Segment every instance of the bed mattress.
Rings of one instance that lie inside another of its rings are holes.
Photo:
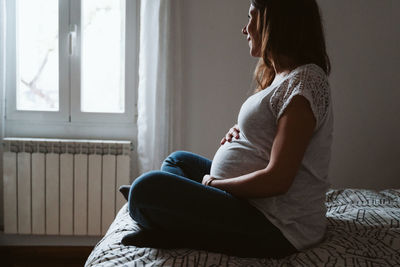
[[[219,266],[332,266],[400,266],[400,190],[385,190],[380,192],[368,190],[343,189],[327,191],[326,199],[328,226],[325,241],[316,247],[298,253],[279,260],[264,258],[242,258],[199,250],[185,249],[178,249],[174,250],[147,248],[140,248],[132,246],[123,246],[120,241],[124,235],[138,229],[138,225],[129,217],[126,203],[121,209],[106,234],[93,250],[87,260],[85,266]]]

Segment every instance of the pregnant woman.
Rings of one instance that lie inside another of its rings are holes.
[[[332,140],[333,120],[331,97],[327,76],[330,70],[319,10],[315,0],[251,0],[247,24],[242,30],[249,44],[251,56],[260,58],[255,73],[255,79],[258,85],[255,93],[246,100],[240,110],[237,123],[223,139],[212,161],[190,152],[179,151],[171,154],[163,163],[160,171],[148,172],[137,178],[130,187],[128,200],[130,216],[140,225],[141,230],[124,236],[122,244],[144,247],[179,248],[196,248],[246,257],[271,257],[280,258],[316,245],[322,241],[326,228],[325,194],[329,186],[327,179]]]

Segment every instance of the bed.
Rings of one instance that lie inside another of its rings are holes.
[[[252,258],[242,258],[204,251],[188,249],[167,250],[163,249],[128,247],[123,246],[120,241],[125,234],[137,230],[138,226],[129,216],[126,203],[121,209],[106,234],[93,250],[87,260],[85,266],[190,266],[302,266],[400,266],[400,190],[385,190],[380,192],[369,190],[344,189],[327,191],[326,198],[328,228],[325,241],[316,247],[287,257],[279,260],[264,258],[260,259]]]

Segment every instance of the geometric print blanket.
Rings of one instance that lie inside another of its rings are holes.
[[[140,248],[132,246],[125,247],[119,242],[125,234],[137,230],[138,226],[129,216],[126,203],[121,209],[105,235],[94,248],[87,260],[85,266],[171,266],[227,266],[231,267],[254,266],[370,266],[400,266],[400,190],[391,189],[378,192],[370,190],[350,189],[336,190],[332,189],[327,192],[326,201],[328,225],[325,240],[316,247],[294,254],[280,260],[265,258],[241,258],[202,250],[184,249],[170,250],[166,249]]]

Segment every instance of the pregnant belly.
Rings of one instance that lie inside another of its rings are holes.
[[[216,178],[223,179],[231,178],[239,176],[246,174],[262,169],[266,167],[268,163],[268,159],[267,155],[262,155],[258,150],[245,145],[238,142],[226,143],[219,148],[216,153],[213,159],[211,168],[210,175]]]

